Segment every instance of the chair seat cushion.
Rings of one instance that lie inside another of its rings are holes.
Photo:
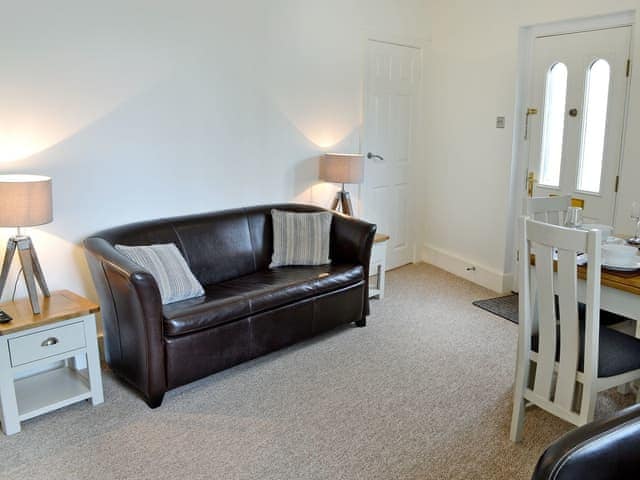
[[[205,287],[205,296],[163,306],[164,326],[164,334],[168,336],[177,336],[213,327],[268,310],[357,283],[364,279],[364,271],[362,266],[350,265],[328,265],[306,267],[285,267],[262,271]]]
[[[604,326],[600,326],[598,369],[598,377],[603,378],[618,375],[629,371],[640,369],[640,340],[628,335]],[[578,369],[584,372],[584,351],[585,321],[581,314],[579,325],[579,332],[580,336],[579,345],[579,356]],[[534,352],[538,352],[539,339],[538,334],[533,334],[531,341],[531,347]],[[560,343],[560,328],[558,325],[556,337],[556,361],[559,361]]]

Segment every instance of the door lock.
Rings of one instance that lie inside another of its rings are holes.
[[[578,115],[578,110],[575,108],[573,108],[569,110],[569,115],[572,117],[577,117]]]

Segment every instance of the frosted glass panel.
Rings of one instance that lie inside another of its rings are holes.
[[[543,185],[548,186],[558,187],[560,183],[560,175],[563,147],[565,110],[566,104],[568,71],[566,65],[557,62],[550,69],[547,75],[544,114],[539,182]]]
[[[582,191],[597,193],[600,192],[605,140],[611,68],[607,61],[600,59],[593,63],[587,74],[584,123],[582,131],[582,140],[579,171],[577,188]]]

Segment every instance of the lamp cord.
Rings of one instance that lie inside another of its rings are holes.
[[[21,277],[22,271],[23,273],[23,268],[21,268],[16,277],[16,279],[14,285],[12,297],[12,302],[15,301],[15,297],[17,289],[18,284]]]

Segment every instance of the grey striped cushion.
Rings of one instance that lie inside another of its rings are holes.
[[[159,244],[144,246],[130,246],[116,245],[115,248],[131,260],[145,269],[153,276],[159,286],[162,304],[167,304],[204,295],[204,290],[191,271],[175,244]]]
[[[305,213],[295,213],[276,210],[272,210],[273,228],[273,243],[274,251],[270,267],[297,265],[323,265],[331,262],[329,255],[331,222],[333,215],[329,212]]]

